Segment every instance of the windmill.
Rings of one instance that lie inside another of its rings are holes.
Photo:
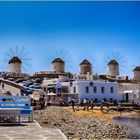
[[[125,66],[126,68],[126,63],[127,63],[123,55],[122,55],[118,52],[112,52],[109,56],[108,54],[105,60],[106,65],[107,63],[107,74],[111,76],[115,76],[120,75],[120,71],[122,71],[123,73]]]
[[[31,60],[28,55],[30,54],[30,52],[25,50],[25,49],[23,46],[20,50],[17,45],[16,45],[15,49],[9,48],[8,52],[6,54],[5,52],[6,58],[5,62],[6,60],[8,63],[9,68],[9,72],[14,73],[21,73],[23,71],[26,73],[28,73],[27,68],[28,67],[32,66],[27,62]]]
[[[138,63],[136,64],[134,64],[130,66],[131,69],[133,74],[132,79],[138,81],[140,81],[140,65],[138,64],[140,60],[140,58],[138,58],[136,62]]]
[[[63,60],[65,64],[65,67],[66,71],[70,71],[73,67],[73,64],[72,66],[73,62],[72,55],[66,50],[59,50],[55,52],[53,56],[52,60],[55,58],[59,58]]]

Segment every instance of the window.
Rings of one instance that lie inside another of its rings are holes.
[[[89,93],[89,87],[87,85],[86,89],[86,93]]]
[[[73,84],[74,83],[70,82],[70,86],[73,86]]]
[[[112,103],[113,102],[113,98],[110,98],[110,102]]]
[[[76,93],[76,87],[74,87],[73,92]]]
[[[104,87],[101,87],[101,93],[104,93]]]
[[[114,94],[114,88],[112,87],[110,89],[112,94],[113,92]]]
[[[93,88],[93,92],[96,93],[97,91],[97,87],[95,85]]]
[[[47,91],[45,87],[44,88],[44,92],[46,92]]]
[[[90,82],[90,87],[93,87],[93,82]]]

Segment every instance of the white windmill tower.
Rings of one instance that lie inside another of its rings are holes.
[[[92,64],[86,59],[84,59],[80,64],[80,74],[82,75],[89,74],[87,73],[92,74]]]
[[[27,74],[26,66],[30,67],[28,66],[30,66],[27,62],[27,61],[32,59],[28,58],[29,53],[31,52],[27,51],[29,52],[25,52],[25,48],[23,46],[20,51],[16,45],[16,49],[15,51],[11,48],[10,48],[8,53],[5,53],[8,58],[5,60],[8,61],[8,71],[12,73],[22,73],[22,71],[26,72]]]
[[[118,76],[120,76],[120,71],[123,71],[123,68],[126,67],[126,60],[124,59],[124,55],[123,57],[119,52],[115,53],[113,51],[109,56],[108,55],[106,60],[107,66],[107,75],[115,77]]]

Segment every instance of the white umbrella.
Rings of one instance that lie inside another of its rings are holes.
[[[39,97],[41,96],[37,95],[32,94],[31,97],[31,98],[35,100],[39,100],[41,98]]]
[[[50,96],[55,96],[56,94],[52,92],[51,92],[46,95]]]

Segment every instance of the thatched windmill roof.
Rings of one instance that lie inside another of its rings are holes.
[[[20,60],[21,59],[16,56],[12,57],[9,61],[9,65],[11,63],[20,63],[21,65],[22,61]]]
[[[93,65],[86,59],[85,59],[79,64],[82,65]]]

